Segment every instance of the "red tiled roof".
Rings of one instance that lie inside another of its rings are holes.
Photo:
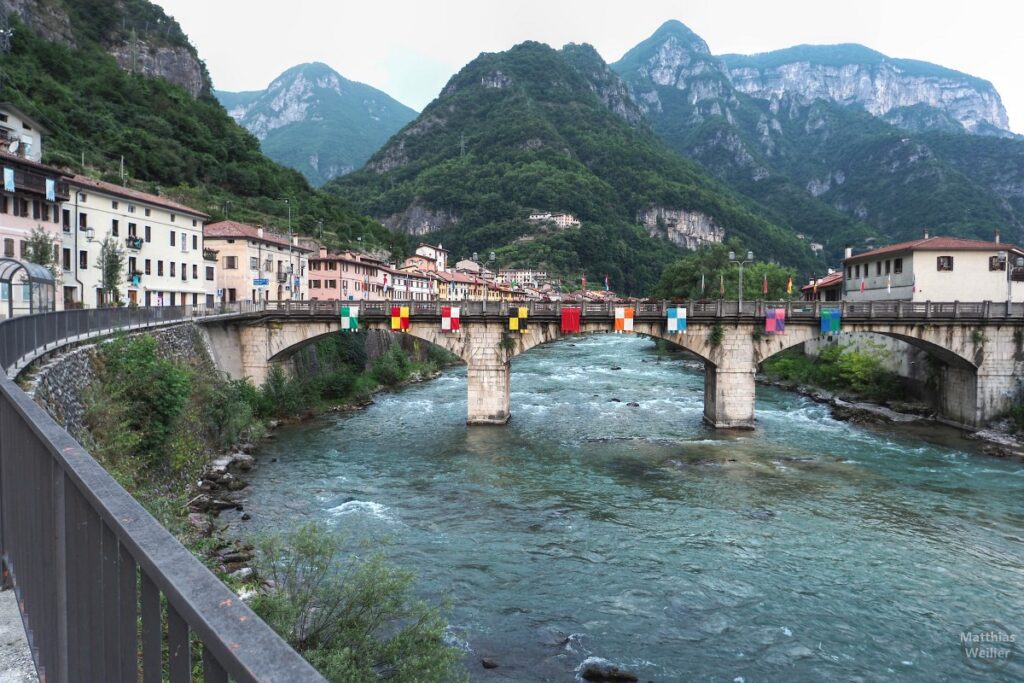
[[[819,289],[825,287],[834,286],[842,282],[844,278],[844,275],[842,271],[836,271],[817,280],[817,286]],[[802,286],[800,291],[810,290],[814,290],[814,283],[812,283]]]
[[[228,220],[206,225],[204,229],[204,238],[241,238],[254,239],[287,247],[291,244],[287,236],[264,230],[261,238],[259,234],[259,227]],[[296,251],[311,252],[310,248],[292,245],[292,249]]]
[[[209,215],[198,210],[179,203],[162,196],[155,195],[80,175],[74,175],[70,181],[71,185],[110,194],[131,200],[147,203],[205,219],[210,219]]]
[[[871,258],[886,254],[905,251],[986,251],[1013,250],[1024,254],[1017,246],[1007,243],[938,236],[904,242],[882,247],[846,258],[843,262],[851,262],[866,258]]]

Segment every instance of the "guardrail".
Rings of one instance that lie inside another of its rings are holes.
[[[843,318],[849,320],[893,319],[922,320],[977,320],[1024,319],[1024,303],[990,302],[934,302],[886,301],[854,302],[752,301],[742,302],[721,300],[705,301],[617,302],[573,302],[423,301],[345,301],[287,301],[267,303],[261,312],[289,315],[337,315],[342,305],[359,307],[361,318],[390,317],[392,308],[397,306],[408,307],[411,316],[440,316],[442,306],[459,306],[461,317],[486,316],[503,316],[518,307],[527,307],[531,318],[558,317],[563,307],[580,307],[582,317],[612,317],[616,307],[633,306],[635,319],[663,318],[668,307],[686,307],[688,319],[696,320],[751,318],[763,317],[767,309],[785,308],[788,320],[811,320],[820,318],[822,309],[840,310]]]
[[[7,377],[0,375],[0,550],[5,585],[14,589],[41,682],[129,681],[185,683],[201,670],[201,679],[212,683],[272,681],[325,681],[319,674],[133,499],[81,446]],[[209,315],[234,315],[259,310],[259,305],[243,304],[218,308],[107,309],[72,311],[17,318],[0,323],[0,356],[6,370],[26,356],[39,355],[28,347],[33,343],[56,345],[79,336],[181,321]],[[192,662],[193,647],[198,647],[200,661]]]

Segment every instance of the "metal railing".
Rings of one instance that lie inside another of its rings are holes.
[[[101,681],[186,682],[201,670],[201,681],[325,681],[318,673],[130,496],[80,445],[6,376],[0,376],[0,546],[4,583],[14,589],[41,682]],[[27,356],[38,356],[42,349],[85,335],[171,323],[212,315],[236,315],[257,311],[260,305],[243,303],[211,308],[174,307],[83,310],[28,316],[0,322],[0,356],[7,371]],[[192,662],[195,647],[201,661]]]
[[[365,300],[361,301],[291,301],[269,302],[263,312],[288,315],[337,315],[341,305],[359,306],[361,318],[371,319],[390,316],[393,307],[408,307],[411,316],[440,316],[442,306],[458,306],[463,319],[478,316],[504,316],[516,308],[525,307],[532,318],[559,317],[563,307],[580,307],[582,318],[613,317],[615,308],[626,306],[633,307],[635,319],[650,320],[664,317],[669,307],[687,307],[687,318],[694,320],[738,319],[763,317],[768,309],[785,308],[787,319],[812,321],[821,318],[821,310],[839,310],[844,320],[859,321],[905,319],[909,322],[928,320],[1014,320],[1024,322],[1024,303],[990,302],[940,302],[878,301],[862,302],[748,301],[742,302],[722,300],[700,301],[620,302],[569,302],[425,301],[400,301]]]

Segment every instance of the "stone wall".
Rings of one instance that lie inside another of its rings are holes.
[[[62,426],[76,439],[80,439],[85,427],[84,421],[88,388],[95,378],[95,360],[100,343],[77,347],[72,351],[49,358],[37,366],[29,387],[29,394]],[[188,323],[146,332],[156,339],[160,356],[177,363],[216,371],[213,362],[196,325]]]

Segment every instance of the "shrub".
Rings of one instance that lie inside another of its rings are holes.
[[[373,371],[374,378],[381,384],[387,386],[394,386],[408,377],[410,362],[404,351],[397,345],[392,345],[387,351],[374,362]]]
[[[256,571],[273,582],[273,590],[258,594],[251,603],[254,610],[331,681],[366,681],[384,679],[397,683],[423,683],[466,680],[459,667],[461,653],[443,642],[446,623],[439,610],[415,599],[412,593],[413,574],[390,566],[379,554],[363,559],[349,553],[342,558],[342,540],[323,526],[308,523],[283,536],[266,537],[257,543]]]

